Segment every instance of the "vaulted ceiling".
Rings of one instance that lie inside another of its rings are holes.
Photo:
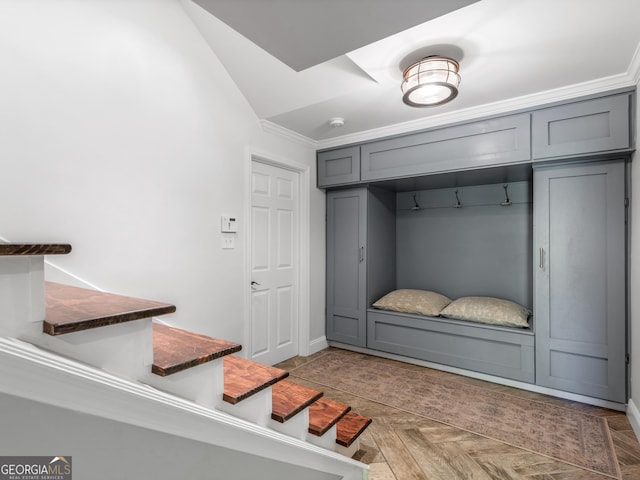
[[[259,118],[302,135],[322,145],[338,144],[357,137],[373,137],[583,95],[637,84],[640,73],[640,0],[195,0],[185,3],[188,12]],[[450,103],[439,107],[411,108],[402,103],[400,88],[403,67],[429,54],[446,54],[459,61],[462,80],[458,97]],[[346,123],[340,128],[331,127],[328,120],[334,117],[343,117]]]

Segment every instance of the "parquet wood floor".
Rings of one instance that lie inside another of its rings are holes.
[[[361,437],[360,449],[353,457],[370,466],[369,480],[605,480],[611,477],[589,471],[525,450],[429,419],[415,415],[295,377],[294,371],[290,378],[301,384],[324,391],[330,398],[351,405],[354,411],[373,418],[373,422]],[[467,382],[490,389],[504,390],[512,394],[550,403],[606,418],[610,429],[622,475],[621,480],[640,480],[640,446],[624,413],[503,386],[465,377],[461,377]],[[290,370],[329,351],[340,352],[345,355],[361,355],[353,352],[331,348],[308,357],[296,357],[279,364],[278,368]],[[444,376],[453,375],[460,381],[459,376],[445,372],[437,372]],[[420,369],[425,367],[403,365],[406,367]],[[378,359],[383,362],[397,363],[391,360]]]

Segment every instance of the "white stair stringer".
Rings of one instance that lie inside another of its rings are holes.
[[[336,477],[348,480],[367,480],[368,466],[329,449],[320,447],[262,426],[257,425],[216,410],[208,408],[164,392],[144,384],[124,379],[106,372],[44,350],[18,339],[2,337],[0,341],[0,392],[76,411],[222,447],[273,460],[273,468],[278,469],[278,462],[328,473],[327,479]]]

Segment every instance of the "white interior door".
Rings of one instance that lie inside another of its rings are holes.
[[[251,181],[252,202],[251,211],[251,307],[250,359],[271,365],[298,355],[299,289],[299,173],[259,162],[254,160],[252,164]]]

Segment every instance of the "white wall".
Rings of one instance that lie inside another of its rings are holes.
[[[252,110],[177,0],[13,0],[0,3],[0,236],[12,241],[61,241],[74,245],[70,256],[51,258],[54,263],[105,290],[174,303],[179,311],[166,320],[175,325],[242,343],[243,339],[245,264],[244,210],[247,152],[255,150],[272,157],[310,166],[310,174],[311,290],[311,340],[324,335],[324,194],[315,188],[315,160],[314,147],[263,131]],[[220,249],[219,217],[223,212],[240,216],[240,229],[234,251]]]

